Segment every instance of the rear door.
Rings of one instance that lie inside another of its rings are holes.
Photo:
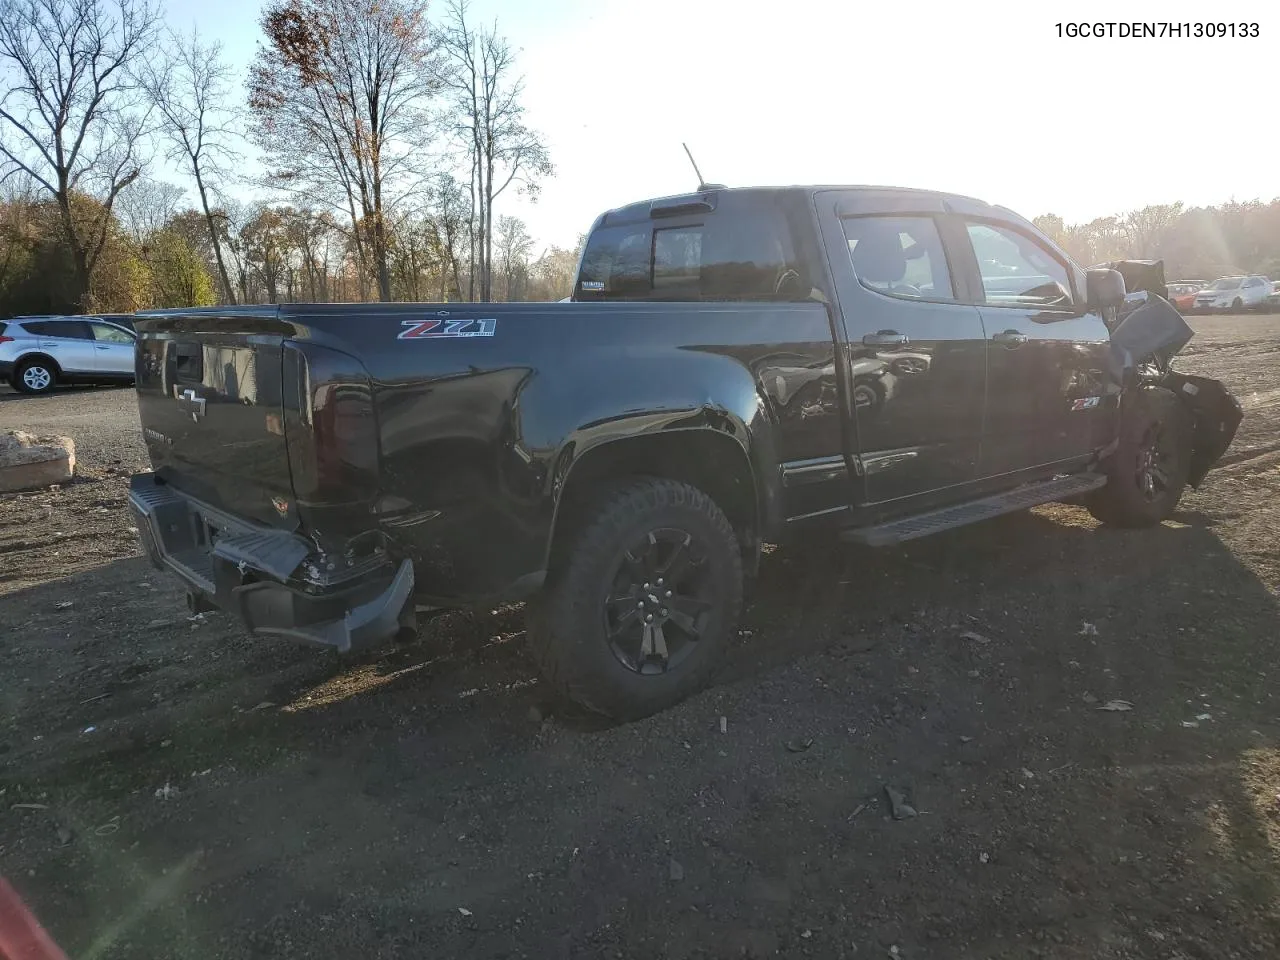
[[[94,338],[94,345],[96,370],[104,376],[124,378],[134,373],[135,338],[132,334],[114,325],[96,321],[89,321],[89,326]]]
[[[92,337],[88,324],[80,320],[50,320],[24,324],[29,331],[36,332],[40,338],[40,347],[54,359],[63,373],[82,376],[91,375],[96,368],[96,359]]]
[[[942,201],[928,194],[864,191],[824,191],[816,195],[819,219],[847,338],[846,354],[841,361],[842,385],[855,428],[856,466],[863,489],[854,498],[871,505],[968,484],[977,478],[986,387],[986,344],[982,317],[948,258],[942,239]]]
[[[1087,458],[1110,439],[1120,394],[1109,378],[1109,333],[1100,313],[1086,309],[1075,271],[1038,236],[1013,220],[966,217],[958,234],[958,261],[980,293],[980,308],[987,337],[987,409],[980,472],[986,478]]]

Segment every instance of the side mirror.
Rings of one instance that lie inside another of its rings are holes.
[[[1086,274],[1086,290],[1088,306],[1092,309],[1102,309],[1119,306],[1124,303],[1127,291],[1123,275],[1117,270],[1106,268],[1090,268]]]

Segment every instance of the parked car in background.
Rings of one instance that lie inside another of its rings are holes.
[[[1206,286],[1206,281],[1174,281],[1168,283],[1169,299],[1181,313],[1188,313],[1194,310],[1196,294]]]
[[[1280,281],[1273,281],[1271,284],[1271,291],[1263,302],[1262,307],[1266,312],[1280,312]]]
[[[1255,309],[1261,306],[1273,290],[1272,284],[1267,278],[1255,275],[1219,278],[1196,294],[1194,302],[1195,308],[1201,310],[1219,311],[1232,310],[1237,311]]]
[[[8,381],[20,392],[31,394],[49,393],[57,384],[86,383],[132,383],[134,379],[135,334],[129,328],[94,317],[22,317],[0,322],[0,381]]]

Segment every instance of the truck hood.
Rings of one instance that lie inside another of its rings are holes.
[[[1194,337],[1194,332],[1179,312],[1164,298],[1146,291],[1138,291],[1127,296],[1124,305],[1119,309],[1116,323],[1111,332],[1112,357],[1122,381],[1126,379],[1128,372],[1143,364],[1155,362],[1164,368]]]

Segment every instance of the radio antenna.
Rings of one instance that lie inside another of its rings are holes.
[[[703,179],[691,152],[686,143],[681,143],[688,157],[698,179],[698,190],[706,189],[706,185]]]

